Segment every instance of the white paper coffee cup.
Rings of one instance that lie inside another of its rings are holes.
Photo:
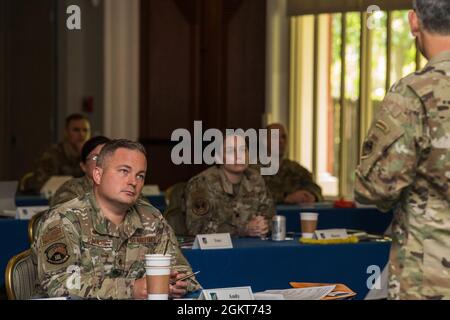
[[[314,233],[317,227],[318,217],[318,213],[310,212],[301,212],[300,215],[300,220],[302,236],[304,238],[313,238]]]
[[[149,267],[145,267],[146,271],[147,295],[147,300],[168,300],[169,294],[169,288],[170,274],[171,270],[170,266],[160,267]]]
[[[300,219],[303,220],[313,221],[318,219],[318,213],[310,212],[301,212],[300,215]]]
[[[172,255],[168,254],[165,255],[161,254],[146,254],[145,257],[145,265],[149,267],[170,267],[171,265]]]

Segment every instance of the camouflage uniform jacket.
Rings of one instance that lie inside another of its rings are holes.
[[[244,175],[239,185],[234,185],[227,179],[223,170],[219,166],[214,166],[204,171],[191,179],[186,187],[186,222],[188,231],[190,235],[213,233],[229,233],[232,235],[246,235],[246,225],[253,215],[263,215],[270,219],[274,215],[275,211],[272,201],[267,191],[264,181],[259,172],[253,169],[249,168],[245,170]]]
[[[53,207],[57,205],[85,195],[87,193],[92,193],[92,182],[87,175],[80,178],[74,178],[70,180],[65,182],[55,193],[50,200],[50,207]]]
[[[124,221],[120,226],[116,226],[104,217],[97,205],[94,195],[88,194],[84,197],[74,199],[53,209],[39,229],[37,239],[33,246],[34,251],[37,256],[38,272],[38,292],[51,297],[71,295],[86,298],[115,299],[131,299],[135,279],[142,278],[145,274],[144,254],[153,253],[163,253],[167,245],[167,253],[175,255],[176,259],[174,268],[179,271],[186,272],[191,272],[191,267],[179,249],[175,235],[158,210],[145,202],[139,201],[129,209]],[[197,290],[199,286],[195,279],[191,278],[188,287],[190,291]]]
[[[450,209],[449,205],[450,197],[450,51],[440,54],[432,59],[424,69],[401,80],[393,86],[385,98],[364,142],[361,161],[356,173],[355,195],[357,200],[363,203],[373,203],[383,210],[394,209],[393,234],[390,263],[389,299],[419,299],[443,298],[450,299]]]
[[[64,141],[50,147],[42,155],[39,159],[32,179],[30,188],[37,192],[39,192],[43,185],[53,176],[67,176],[80,177],[84,175],[84,174],[80,167],[80,155],[76,154],[68,142]]]
[[[277,203],[283,203],[286,196],[298,190],[304,190],[309,192],[314,195],[317,201],[323,201],[323,199],[320,186],[319,186],[314,182],[312,174],[305,168],[296,162],[288,159],[282,159],[278,173],[274,175],[267,175],[263,176],[267,186],[276,204]]]

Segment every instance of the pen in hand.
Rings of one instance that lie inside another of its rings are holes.
[[[173,285],[178,281],[182,281],[192,277],[200,272],[201,271],[196,271],[198,272],[191,273],[180,278],[175,280],[171,280],[170,283],[172,285]]]

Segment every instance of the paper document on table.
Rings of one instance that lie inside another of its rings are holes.
[[[324,297],[320,299],[325,300],[337,300],[348,299],[356,296],[356,293],[348,287],[346,285],[337,283],[338,284],[326,284],[318,283],[296,282],[290,282],[291,286],[298,289],[311,288],[322,288],[332,286],[334,286],[334,289]]]
[[[264,292],[254,293],[255,300],[285,300],[284,296],[281,294],[268,293]]]
[[[33,300],[71,300],[70,297],[53,297],[49,298],[40,298],[30,299]]]
[[[331,285],[329,286],[313,287],[303,288],[299,288],[280,290],[268,290],[259,293],[268,294],[282,294],[285,300],[320,300],[326,296],[335,289],[335,285]]]

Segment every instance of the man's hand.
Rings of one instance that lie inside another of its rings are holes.
[[[144,275],[144,278],[142,278],[135,280],[134,286],[133,289],[133,298],[136,299],[147,299],[147,291],[146,278]]]
[[[186,295],[188,283],[185,281],[175,281],[185,276],[187,274],[181,273],[176,272],[178,271],[172,271],[170,275],[170,283],[175,282],[174,284],[169,284],[169,297],[174,298],[181,298]]]
[[[313,203],[316,201],[315,196],[311,193],[307,191],[303,190],[298,190],[288,195],[284,200],[285,203],[293,204],[308,203]]]
[[[248,236],[255,237],[262,237],[266,236],[269,230],[269,226],[267,220],[264,216],[255,216],[248,222],[247,227],[247,232]]]

